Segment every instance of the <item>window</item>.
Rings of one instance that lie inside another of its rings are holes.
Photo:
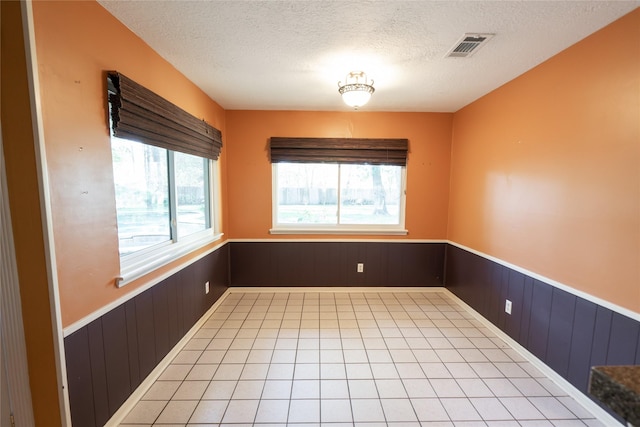
[[[404,220],[406,160],[407,144],[405,140],[370,140],[303,138],[271,138],[271,159],[273,163],[273,226],[272,233],[338,233],[405,234]]]
[[[120,286],[203,245],[216,239],[214,207],[217,179],[216,165],[222,146],[221,132],[119,73],[109,71],[107,78],[110,115],[111,141],[121,272]]]
[[[169,201],[168,157],[167,150],[152,146],[113,137],[111,142],[115,189],[119,245],[120,256],[127,255],[152,246],[171,240]]]
[[[127,256],[154,246],[178,241],[211,228],[211,209],[209,160],[194,156],[128,140],[113,137],[111,141],[116,199],[119,246],[120,256]]]
[[[403,167],[382,165],[299,163],[278,163],[274,165],[275,185],[275,228],[295,226],[335,226],[355,230],[352,226],[379,226],[379,230],[403,227]]]

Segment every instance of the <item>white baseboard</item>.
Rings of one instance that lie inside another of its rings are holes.
[[[144,395],[174,358],[228,296],[234,293],[266,293],[326,292],[343,293],[364,292],[443,292],[466,310],[485,327],[511,347],[552,381],[606,426],[612,426],[619,425],[619,422],[574,386],[504,332],[490,322],[450,291],[442,287],[310,287],[230,287],[202,317],[163,359],[105,425],[105,427],[118,427],[129,412]]]
[[[487,328],[498,337],[504,341],[524,358],[542,372],[546,376],[550,378],[559,387],[586,409],[590,412],[601,422],[606,426],[612,426],[621,425],[618,421],[564,378],[557,373],[550,367],[509,336],[450,291],[445,289],[445,291],[454,300],[462,306]]]
[[[182,349],[204,324],[207,320],[226,298],[231,292],[229,287],[212,306],[194,325],[174,347],[169,352],[143,381],[109,420],[104,427],[118,427],[123,420],[154,383],[166,368]]]

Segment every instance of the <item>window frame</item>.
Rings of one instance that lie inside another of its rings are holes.
[[[401,187],[399,213],[399,224],[321,224],[317,225],[309,224],[301,224],[277,223],[278,213],[279,192],[278,189],[278,168],[279,161],[272,164],[272,228],[269,230],[270,234],[340,234],[385,235],[407,235],[408,231],[405,227],[406,201],[406,166],[401,166]],[[337,209],[339,216],[340,203],[340,199],[338,199]],[[340,181],[338,181],[338,197],[340,197],[340,190],[339,192]],[[340,163],[337,165],[348,164],[362,164],[360,163]],[[340,178],[340,169],[338,169],[338,175]],[[312,164],[319,164],[320,162]]]
[[[170,240],[123,256],[119,255],[120,267],[120,276],[115,279],[116,287],[121,287],[160,267],[221,238],[220,226],[221,210],[221,182],[218,161],[222,147],[222,133],[204,120],[193,115],[117,71],[105,71],[107,83],[107,106],[109,113],[109,135],[134,142],[166,149],[168,166],[170,210],[174,215],[169,224]],[[209,204],[205,209],[210,227],[180,239],[176,226],[177,216],[176,180],[170,178],[174,152],[179,152],[194,155],[208,161],[208,188]],[[116,234],[119,254],[120,254],[120,239]],[[117,206],[115,206],[116,220],[117,226]]]
[[[223,235],[220,231],[220,169],[217,160],[202,158],[208,162],[208,176],[206,188],[209,198],[209,206],[204,209],[209,212],[208,222],[210,226],[204,230],[179,238],[175,222],[177,217],[170,218],[171,239],[128,254],[119,256],[120,266],[120,275],[116,280],[116,287],[122,287],[143,276],[197,249],[221,239]],[[175,210],[177,202],[176,197],[176,188],[175,175],[172,179],[173,159],[175,151],[167,150],[169,175],[169,204],[173,205],[169,210]],[[119,236],[118,238],[118,252],[119,250]],[[135,143],[141,142],[129,140]]]

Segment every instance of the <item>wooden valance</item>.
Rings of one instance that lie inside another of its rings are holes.
[[[272,163],[282,162],[325,163],[346,163],[406,166],[408,150],[408,139],[330,138],[306,138],[270,137],[270,155]]]
[[[113,135],[120,138],[133,140],[171,150],[181,152],[215,160],[219,157],[222,145],[221,132],[205,122],[197,118],[170,102],[118,72],[108,72],[109,100],[111,104],[111,114]]]

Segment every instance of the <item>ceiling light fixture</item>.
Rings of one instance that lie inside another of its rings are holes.
[[[374,80],[369,81],[365,72],[359,71],[348,73],[345,79],[345,83],[338,82],[339,91],[345,104],[356,109],[366,104],[375,90],[373,86]]]

